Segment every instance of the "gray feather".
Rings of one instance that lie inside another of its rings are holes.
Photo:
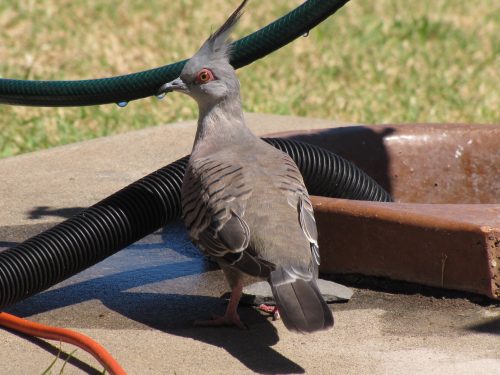
[[[248,0],[243,0],[236,10],[232,13],[222,26],[208,38],[207,43],[211,44],[212,50],[216,51],[221,48],[227,48],[227,42],[229,38],[231,32],[236,24],[239,20],[243,13],[243,9],[245,6]]]
[[[333,326],[333,316],[328,306],[321,295],[317,286],[315,279],[305,280],[298,278],[292,282],[283,282],[283,277],[287,278],[287,273],[281,269],[271,272],[270,284],[274,297],[284,324],[290,330],[302,333],[309,333],[327,329]]]
[[[266,279],[270,277],[271,272],[275,270],[275,265],[261,258],[247,249],[248,250],[237,254],[231,253],[225,255],[218,261],[228,267],[232,267],[248,275],[253,277],[257,277],[262,279]]]
[[[243,10],[248,0],[244,0],[219,29],[214,32],[205,42],[195,56],[200,56],[209,54],[213,60],[228,59],[231,52],[231,45],[229,42],[229,37],[231,32],[243,13]]]
[[[240,166],[207,157],[195,160],[190,160],[184,178],[182,189],[183,218],[190,235],[195,241],[208,254],[214,256],[222,256],[229,252],[241,252],[248,246],[250,235],[250,230],[247,224],[240,216],[244,211],[247,200],[251,194],[252,190],[245,182],[245,177]]]

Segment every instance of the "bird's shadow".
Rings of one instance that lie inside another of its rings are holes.
[[[239,311],[242,321],[248,325],[248,329],[243,330],[231,327],[194,327],[194,320],[207,319],[210,313],[224,314],[225,302],[219,298],[206,296],[146,293],[141,293],[141,305],[133,305],[137,308],[123,308],[124,306],[131,305],[137,297],[137,293],[122,292],[119,299],[105,302],[107,307],[135,321],[146,325],[152,328],[174,335],[192,339],[222,348],[248,368],[257,373],[305,373],[304,369],[272,348],[279,340],[277,329],[269,320],[256,310],[247,306],[240,306]],[[166,316],[163,311],[172,310],[173,304],[177,313]]]
[[[249,325],[249,330],[241,330],[234,328],[193,327],[193,322],[198,319],[207,319],[211,313],[224,313],[226,302],[220,298],[189,290],[191,283],[200,281],[211,282],[224,282],[220,271],[214,271],[213,265],[200,255],[183,234],[184,229],[175,225],[160,234],[163,241],[169,237],[168,248],[173,251],[157,249],[167,244],[142,243],[137,244],[88,270],[86,274],[78,275],[58,287],[33,296],[7,309],[11,313],[25,317],[50,311],[56,313],[50,317],[55,319],[57,324],[58,315],[67,314],[61,308],[74,306],[92,300],[98,300],[109,309],[128,319],[110,317],[110,321],[88,318],[83,319],[77,324],[107,329],[124,327],[128,324],[137,327],[137,323],[171,334],[196,340],[222,348],[251,370],[260,373],[303,373],[304,369],[272,348],[279,340],[278,332],[272,323],[259,312],[248,306],[240,306],[239,312],[243,321]],[[69,314],[84,313],[87,308],[83,304],[81,309],[69,310]],[[176,261],[165,264],[160,262],[172,258]],[[141,260],[148,258],[147,263],[141,264]],[[114,268],[113,272],[105,271],[110,267]],[[182,254],[181,259],[172,253]],[[203,293],[210,294],[210,287]],[[173,232],[176,238],[170,238]],[[60,319],[65,322],[66,316]],[[185,290],[190,294],[183,294]]]
[[[253,308],[246,306],[240,306],[239,311],[242,320],[248,325],[248,329],[244,330],[230,327],[194,327],[194,320],[207,319],[211,313],[223,314],[225,307],[225,301],[220,298],[207,296],[194,295],[151,293],[120,291],[115,290],[111,293],[103,291],[99,298],[102,303],[109,309],[133,321],[169,334],[192,339],[225,349],[231,355],[252,371],[258,373],[305,373],[304,369],[272,348],[279,340],[277,329],[267,318]],[[47,303],[36,308],[32,305],[24,307],[20,306],[10,312],[25,316],[27,312],[35,313],[48,308]],[[54,309],[58,304],[53,302],[48,303]],[[75,301],[81,301],[81,297],[75,297]],[[69,300],[65,298],[65,304],[70,304]],[[53,301],[59,299],[47,298]]]

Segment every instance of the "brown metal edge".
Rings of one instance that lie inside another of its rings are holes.
[[[400,212],[395,212],[388,207],[391,203],[380,203],[353,201],[320,197],[312,197],[318,222],[322,263],[321,271],[328,273],[357,273],[413,282],[431,286],[477,293],[493,298],[499,298],[499,249],[498,236],[488,229],[477,225],[417,214],[406,215]],[[329,227],[327,222],[334,222],[341,229]],[[379,238],[384,232],[389,234],[386,241]],[[456,241],[460,238],[469,244],[465,246]],[[335,238],[336,243],[332,246],[334,233],[341,234]],[[377,243],[375,247],[366,246],[368,242]],[[424,238],[432,242],[432,246],[425,243]],[[440,254],[436,251],[440,246],[444,249]],[[407,260],[413,258],[418,259],[413,263]],[[394,243],[401,244],[395,250]],[[358,228],[350,228],[349,223]],[[408,246],[403,245],[408,240]],[[408,237],[404,241],[401,237]],[[366,249],[377,250],[372,252]]]

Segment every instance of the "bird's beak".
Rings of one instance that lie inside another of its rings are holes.
[[[157,95],[161,95],[167,93],[175,91],[186,93],[189,91],[187,86],[184,82],[180,77],[178,77],[172,81],[164,84],[158,89],[157,94]]]

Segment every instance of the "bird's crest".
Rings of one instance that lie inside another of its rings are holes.
[[[248,0],[243,0],[241,4],[238,7],[229,17],[220,28],[213,33],[211,35],[202,46],[197,54],[208,54],[212,55],[212,58],[219,58],[228,59],[230,54],[231,45],[229,42],[229,36],[232,30],[242,15],[243,14],[243,10]]]

